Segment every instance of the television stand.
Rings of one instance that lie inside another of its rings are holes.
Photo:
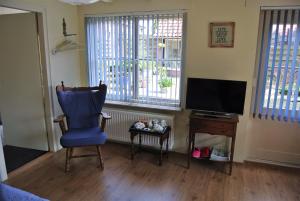
[[[235,117],[235,114],[227,113],[212,112],[200,111],[192,111],[192,114],[196,116],[199,116],[211,118],[227,118],[229,119],[233,117],[234,115]]]
[[[204,114],[198,115],[199,114],[193,112],[190,116],[189,133],[188,147],[187,154],[187,168],[191,167],[190,166],[190,162],[195,145],[195,135],[205,133],[213,135],[220,135],[224,136],[229,137],[232,139],[231,141],[230,158],[228,162],[230,166],[229,173],[231,176],[234,153],[235,142],[236,134],[236,130],[237,124],[239,120],[238,115],[222,116],[208,116]]]

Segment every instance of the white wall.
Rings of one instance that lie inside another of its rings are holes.
[[[78,22],[77,7],[54,0],[0,0],[0,6],[7,6],[7,7],[23,9],[33,11],[38,11],[44,14],[45,39],[46,43],[45,43],[47,52],[46,57],[46,65],[44,74],[48,76],[46,82],[48,86],[47,90],[49,90],[50,101],[47,101],[46,107],[50,112],[47,113],[48,120],[48,126],[50,130],[49,136],[50,140],[50,146],[51,150],[56,150],[61,147],[58,146],[59,143],[60,131],[57,125],[53,126],[52,121],[53,117],[61,113],[57,100],[55,90],[55,86],[59,84],[63,80],[67,86],[79,86],[81,82],[80,77],[79,52],[75,50],[57,53],[56,55],[51,55],[51,50],[60,42],[64,39],[62,32],[62,19],[65,18],[67,25],[67,31],[70,33],[78,33]],[[53,143],[58,141],[58,144]],[[54,127],[54,133],[52,132]]]
[[[224,1],[216,0],[150,0],[116,0],[109,4],[98,3],[91,5],[79,7],[79,19],[80,39],[84,44],[84,14],[120,13],[139,11],[163,10],[186,9],[188,14],[186,59],[185,72],[186,77],[201,77],[223,79],[228,79],[243,80],[247,81],[247,90],[244,115],[240,117],[240,121],[238,125],[235,154],[235,161],[242,161],[246,159],[269,160],[287,162],[300,165],[299,157],[300,151],[300,146],[295,146],[300,143],[299,133],[300,129],[298,125],[294,124],[288,124],[259,120],[252,120],[250,112],[250,108],[252,89],[253,74],[255,66],[255,60],[259,14],[260,6],[285,5],[299,5],[299,0],[228,0]],[[208,48],[208,26],[210,22],[216,22],[218,21],[233,21],[236,23],[235,38],[235,48]],[[175,149],[182,152],[186,151],[186,139],[188,132],[188,111],[176,112]],[[81,54],[81,79],[85,85],[87,82],[87,75],[85,54]]]

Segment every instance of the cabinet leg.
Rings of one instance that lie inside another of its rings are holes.
[[[168,134],[166,148],[166,155],[168,159],[169,156],[169,134]]]
[[[190,132],[188,142],[187,157],[187,167],[189,170],[190,166],[191,154],[191,151],[192,137]]]
[[[140,132],[138,135],[139,135],[139,152],[141,152],[141,150],[142,138]]]
[[[162,147],[163,149],[163,140],[161,136],[160,138],[160,153],[159,164],[161,167],[162,163],[163,151]]]
[[[130,139],[131,137],[131,160],[135,159],[134,158],[134,134],[131,134]]]
[[[191,138],[192,142],[191,152],[192,151],[195,149],[195,135],[194,134]]]
[[[230,163],[230,167],[229,174],[230,176],[232,172],[233,160],[234,155],[235,141],[235,135],[233,135],[231,145],[231,150]]]

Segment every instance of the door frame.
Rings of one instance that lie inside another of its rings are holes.
[[[49,147],[49,151],[56,151],[60,149],[57,144],[57,140],[56,138],[54,125],[52,119],[54,112],[53,100],[52,87],[51,68],[50,61],[50,53],[48,37],[47,18],[47,12],[46,8],[30,3],[23,2],[16,0],[12,0],[8,1],[4,0],[0,0],[0,6],[17,9],[24,10],[37,13],[37,22],[39,42],[40,51],[41,69],[41,75],[44,99],[43,102],[44,102],[45,122],[48,143]],[[6,171],[5,163],[0,163],[0,177],[2,181],[7,179],[7,175]],[[2,150],[2,143],[1,145],[0,145]],[[6,174],[3,174],[4,171]]]
[[[0,161],[2,161],[4,162],[0,164],[0,181],[3,181],[7,179],[7,171],[6,166],[4,161],[5,161],[3,150],[3,146],[2,146],[3,144],[2,139],[3,131],[3,127],[0,119],[0,147],[1,145],[0,150]]]

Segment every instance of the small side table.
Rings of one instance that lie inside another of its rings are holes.
[[[140,129],[136,129],[134,125],[135,123],[129,128],[131,143],[131,160],[135,159],[134,158],[135,152],[135,148],[134,139],[136,135],[139,135],[139,149],[141,149],[142,143],[142,138],[141,140],[142,135],[148,135],[152,136],[159,137],[160,151],[159,165],[161,166],[162,165],[163,145],[164,141],[167,140],[166,147],[166,152],[168,156],[169,138],[171,127],[169,126],[165,127],[163,131],[164,132],[149,131]]]
[[[189,134],[189,140],[187,154],[187,168],[189,168],[192,154],[192,150],[194,150],[195,144],[195,135],[205,133],[213,135],[220,135],[232,138],[230,153],[231,153],[230,158],[231,159],[227,162],[230,164],[229,175],[231,175],[233,162],[234,152],[236,133],[237,124],[239,121],[239,119],[237,115],[233,115],[230,117],[216,117],[204,115],[200,113],[193,113],[190,115]]]

